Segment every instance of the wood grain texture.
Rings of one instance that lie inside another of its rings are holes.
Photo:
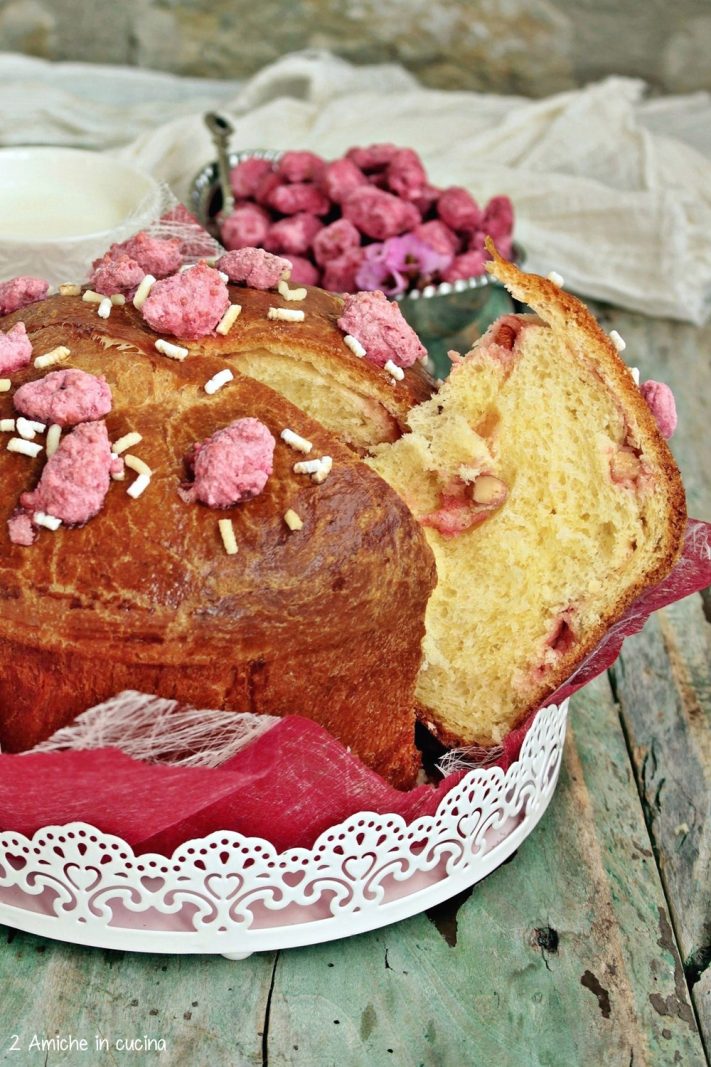
[[[691,597],[662,611],[649,622],[642,633],[626,642],[612,673],[643,808],[670,907],[670,914],[707,1052],[711,1049],[711,777],[711,598],[707,595]],[[711,520],[711,464],[708,445],[708,406],[711,395],[711,325],[702,328],[606,309],[607,326],[617,328],[626,341],[625,359],[640,366],[641,377],[666,381],[674,390],[680,425],[670,445],[684,476],[689,514]]]
[[[185,1067],[255,1067],[262,1064],[262,1027],[272,977],[273,957],[269,954],[250,958],[246,966],[217,957],[175,957],[85,949],[0,928],[0,1062],[25,1067],[34,1064],[62,1067],[90,1064],[94,1067],[121,1067],[128,1062],[173,1064]],[[109,1039],[110,1051],[93,1055],[89,1052],[46,1053],[27,1051],[33,1035],[50,1038],[56,1033],[86,1038],[93,1049],[95,1034]],[[145,1036],[166,1039],[166,1053],[132,1053],[113,1050],[116,1040]],[[23,1053],[9,1052],[12,1035],[17,1033]]]
[[[577,697],[560,786],[547,817],[511,862],[499,869],[460,903],[458,914],[439,909],[429,922],[424,915],[387,930],[338,944],[281,954],[276,969],[267,1043],[269,1065],[306,1064],[347,1067],[420,1064],[433,1067],[494,1063],[499,1067],[571,1067],[593,1064],[704,1064],[702,1051],[616,711],[607,680],[602,678]],[[676,1009],[668,1016],[659,1014],[652,997]]]

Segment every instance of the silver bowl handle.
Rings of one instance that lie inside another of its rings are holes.
[[[226,118],[214,112],[209,112],[204,115],[204,120],[214,143],[217,155],[219,179],[222,192],[222,207],[219,214],[222,218],[230,215],[234,209],[234,199],[230,182],[230,168],[228,154],[230,139],[234,133],[234,127]]]

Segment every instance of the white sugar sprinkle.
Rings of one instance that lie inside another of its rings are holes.
[[[105,299],[103,295],[96,292],[88,288],[82,295],[82,301],[89,303],[95,303],[100,304]]]
[[[7,378],[0,378],[0,393],[8,392],[10,389],[12,384],[11,379]]]
[[[173,344],[163,339],[158,339],[155,343],[156,350],[169,358],[181,361],[185,359],[189,353],[189,349],[184,347]]]
[[[555,271],[551,271],[547,276],[548,280],[560,288],[564,287],[564,280],[563,276],[559,273]]]
[[[302,287],[291,289],[288,284],[283,278],[278,283],[277,287],[278,291],[283,298],[289,301],[301,301],[306,299],[307,294],[307,289]]]
[[[104,319],[109,319],[113,305],[110,297],[104,297],[100,303],[97,312],[98,316]]]
[[[384,370],[390,374],[395,380],[400,381],[404,379],[404,370],[395,364],[392,360],[388,360],[384,365]]]
[[[288,445],[299,452],[308,453],[311,451],[313,446],[311,442],[288,428],[281,430],[281,439]]]
[[[610,338],[612,342],[618,353],[624,351],[626,347],[626,343],[619,333],[613,329],[610,333]]]
[[[293,465],[293,472],[299,474],[313,474],[321,469],[321,459],[311,459],[313,460],[299,461]]]
[[[323,456],[320,461],[320,465],[318,470],[312,474],[312,480],[317,484],[322,484],[326,479],[330,473],[333,465],[332,457],[328,456]]]
[[[43,527],[53,531],[55,531],[62,525],[62,520],[52,515],[41,512],[35,512],[33,516],[33,521],[35,525]]]
[[[46,453],[48,457],[54,454],[58,449],[62,433],[62,427],[57,424],[52,424],[47,431],[46,442]]]
[[[227,310],[216,327],[216,333],[223,335],[227,335],[242,311],[242,305],[238,304],[230,304]]]
[[[23,416],[19,416],[16,421],[16,430],[21,437],[27,440],[33,440],[37,433],[43,433],[47,427],[43,423],[28,419]]]
[[[26,455],[34,459],[42,450],[43,445],[33,442],[20,438],[12,437],[7,445],[7,450],[13,452]]]
[[[287,309],[274,307],[270,307],[268,311],[268,318],[274,320],[279,320],[291,322],[300,322],[305,320],[305,313],[301,310]]]
[[[284,520],[286,524],[291,531],[297,531],[303,529],[303,522],[299,515],[292,509],[288,509],[284,516]]]
[[[78,284],[70,283],[63,283],[59,285],[58,291],[61,296],[77,296],[81,294],[81,288]]]
[[[139,285],[133,299],[133,304],[137,311],[141,309],[151,290],[157,279],[150,274],[146,274]]]
[[[115,455],[119,455],[127,449],[141,442],[143,439],[141,434],[135,431],[131,431],[115,441],[111,446],[111,450]]]
[[[219,519],[218,524],[219,530],[225,550],[228,555],[233,555],[238,553],[238,547],[234,531],[233,524],[231,519]]]
[[[218,273],[222,281],[226,284],[229,282],[229,275],[226,273],[222,271],[218,271]]]
[[[110,296],[110,300],[113,306],[123,306],[126,302],[126,298],[124,294],[119,293],[115,293]]]
[[[38,369],[43,369],[62,362],[67,359],[70,354],[69,348],[60,345],[48,352],[38,357],[34,360],[34,366]]]
[[[0,432],[15,432],[15,420],[10,418],[0,419]]]
[[[634,381],[638,387],[640,383],[640,372],[638,367],[630,367],[630,372]]]
[[[366,350],[358,340],[353,336],[347,333],[344,337],[344,341],[347,346],[353,353],[353,354],[359,358],[363,358],[366,354]]]
[[[129,453],[124,456],[124,463],[127,468],[131,469],[140,475],[144,475],[150,479],[153,472],[149,466],[139,457]]]
[[[216,374],[204,384],[204,389],[207,394],[211,395],[215,393],[234,378],[232,371],[228,369],[224,369]]]
[[[127,489],[127,494],[136,500],[143,493],[150,483],[150,477],[144,473],[140,473]]]

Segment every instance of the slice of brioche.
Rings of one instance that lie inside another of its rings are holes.
[[[495,255],[490,271],[540,316],[507,316],[497,322],[454,370],[437,395],[413,409],[408,418],[411,434],[377,448],[370,464],[402,497],[423,525],[436,559],[438,582],[427,607],[424,657],[417,690],[423,717],[445,744],[495,744],[563,682],[636,596],[668,574],[680,551],[685,521],[685,499],[679,473],[652,415],[613,344],[582,303],[546,279],[524,273]]]

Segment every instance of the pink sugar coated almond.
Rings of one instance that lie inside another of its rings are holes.
[[[49,424],[57,424],[65,428],[102,418],[110,412],[112,407],[112,396],[110,388],[103,377],[97,377],[77,368],[69,368],[50,372],[43,377],[23,385],[14,394],[13,400],[16,410],[29,418]]]
[[[234,196],[239,200],[254,197],[261,182],[267,175],[273,174],[273,167],[270,161],[255,157],[251,157],[235,165],[230,172],[230,183]]]
[[[0,315],[6,315],[45,298],[49,289],[49,283],[43,279],[32,276],[19,276],[0,284]]]
[[[435,204],[441,192],[435,187],[427,184],[415,195],[412,196],[412,202],[423,217],[428,214]]]
[[[267,427],[257,419],[249,417],[234,421],[224,428],[216,431],[210,438],[196,445],[190,461],[194,475],[194,481],[187,494],[188,499],[193,499],[214,508],[225,508],[251,498],[262,492],[273,469],[273,454],[276,442]]]
[[[111,454],[108,434],[104,421],[81,423],[72,432],[61,439],[58,450],[46,461],[37,489],[22,494],[20,501],[22,508],[31,512],[41,511],[59,518],[68,525],[82,525],[98,513],[102,507],[111,482],[110,476],[117,458]]]
[[[228,275],[229,279],[234,283],[257,289],[265,290],[276,288],[278,282],[287,276],[292,267],[291,261],[259,248],[243,248],[243,249],[231,251],[221,256],[217,263],[217,268]]]
[[[484,251],[468,251],[454,258],[451,264],[441,272],[441,278],[443,282],[452,282],[482,275],[485,271],[485,263],[488,256]]]
[[[674,396],[669,386],[664,383],[653,380],[646,380],[640,387],[640,392],[650,408],[654,416],[661,434],[667,440],[671,438],[677,426],[677,414]]]
[[[32,355],[32,346],[26,332],[26,328],[24,322],[18,322],[7,332],[0,331],[0,375],[6,375],[14,372],[28,365]]]
[[[400,149],[392,143],[376,143],[369,146],[361,147],[353,147],[347,151],[346,158],[350,160],[358,167],[365,172],[384,170]]]
[[[289,182],[300,182],[319,181],[325,166],[325,161],[314,152],[305,151],[288,151],[283,154],[276,165],[276,171],[281,178]]]
[[[453,255],[459,250],[460,240],[451,228],[440,220],[430,220],[418,226],[412,231],[414,236],[425,243],[436,252]]]
[[[273,191],[284,184],[276,172],[270,169],[268,172],[265,172],[258,182],[252,196],[255,201],[263,206],[268,207],[270,198]]]
[[[481,229],[482,214],[481,210],[469,192],[461,187],[450,187],[442,192],[437,202],[437,212],[441,220],[453,230],[466,232]]]
[[[390,359],[397,366],[406,369],[428,353],[404,318],[397,303],[389,301],[381,291],[348,294],[344,301],[343,312],[338,321],[338,325],[345,333],[354,336],[366,350],[366,359],[382,368]]]
[[[485,208],[481,222],[481,229],[484,234],[492,237],[502,255],[499,243],[502,239],[510,239],[514,222],[513,207],[510,199],[506,195],[492,197]]]
[[[330,260],[337,259],[350,249],[360,247],[360,234],[356,227],[347,219],[341,218],[323,228],[316,236],[313,242],[313,251],[316,262],[323,267]]]
[[[164,278],[178,270],[182,262],[181,241],[176,238],[162,238],[152,236],[145,231],[141,231],[125,241],[112,245],[105,256],[115,257],[123,253],[139,264],[145,273],[150,274],[157,278]],[[96,260],[93,267],[99,265]]]
[[[121,252],[113,254],[107,253],[101,260],[95,261],[94,268],[89,279],[90,288],[103,295],[109,296],[120,293],[127,294],[134,292],[147,272],[141,267],[139,263],[125,252]]]
[[[227,287],[216,270],[201,262],[190,270],[176,274],[154,284],[141,310],[145,320],[151,328],[161,335],[167,334],[184,339],[195,339],[212,334],[230,303]],[[233,252],[226,255],[240,255]]]
[[[329,260],[324,264],[322,283],[323,287],[331,292],[350,293],[359,288],[355,279],[363,260],[363,249],[359,246],[347,248],[340,256]]]
[[[316,215],[326,215],[330,208],[330,203],[328,198],[318,186],[312,183],[302,182],[274,187],[267,198],[268,205],[283,214],[288,215],[304,212]]]
[[[221,223],[221,234],[222,242],[227,250],[233,250],[261,245],[267,236],[271,221],[269,214],[257,204],[246,204],[238,207]]]
[[[312,264],[310,260],[304,257],[290,254],[289,259],[292,265],[291,273],[289,283],[292,287],[297,286],[316,286],[320,284],[320,273],[317,267]]]
[[[382,240],[402,233],[419,224],[421,217],[414,205],[406,201],[401,200],[389,193],[371,186],[356,188],[343,204],[343,215],[350,221],[364,234],[377,240]]]
[[[389,189],[396,195],[408,200],[413,200],[420,195],[427,185],[427,176],[423,165],[415,150],[404,148],[398,150],[389,162],[386,173]]]
[[[364,173],[349,159],[339,159],[326,165],[320,180],[321,187],[333,203],[341,204],[357,187],[369,185],[368,180]]]
[[[284,252],[288,254],[303,254],[308,251],[324,224],[314,215],[304,212],[300,212],[292,216],[280,220],[271,225],[264,239],[254,243],[260,244],[269,251],[276,252]]]

